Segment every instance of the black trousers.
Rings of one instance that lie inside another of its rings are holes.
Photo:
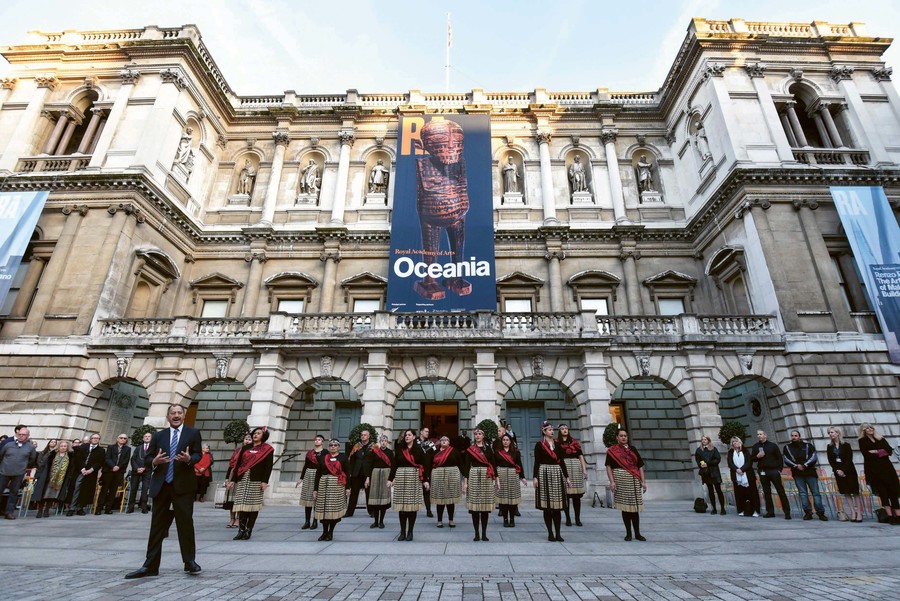
[[[144,474],[138,474],[134,471],[132,471],[131,479],[129,489],[129,496],[127,504],[127,508],[134,508],[137,497],[138,488],[140,488],[140,498],[139,502],[142,510],[147,508],[147,503],[150,480],[152,474],[151,470],[145,470]]]
[[[102,478],[100,491],[95,509],[95,512],[99,512],[105,509],[111,512],[114,508],[116,497],[116,493],[118,489],[122,484],[124,480],[124,472],[120,472],[104,471]]]
[[[159,569],[161,558],[163,540],[171,525],[173,518],[176,524],[182,560],[186,563],[195,560],[196,552],[196,546],[192,513],[195,493],[175,495],[173,486],[167,483],[162,486],[159,492],[153,499],[150,530],[146,557],[144,565],[147,569],[155,571]]]
[[[775,488],[782,505],[782,507],[786,516],[791,514],[791,510],[781,477],[780,473],[773,473],[771,474],[760,474],[760,484],[762,488],[766,507],[766,513],[770,514],[774,513],[774,507],[771,489],[772,485]]]
[[[349,478],[350,482],[350,494],[348,500],[347,510],[345,514],[346,517],[351,517],[354,513],[358,503],[360,490],[363,489],[365,481],[365,475],[361,475],[357,476],[352,476]],[[366,503],[368,506],[368,490],[365,490]]]

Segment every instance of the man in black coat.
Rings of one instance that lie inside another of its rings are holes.
[[[139,487],[141,492],[140,501],[140,505],[142,513],[148,513],[148,491],[150,483],[151,470],[145,467],[145,460],[148,454],[149,444],[153,436],[152,432],[146,432],[143,437],[143,443],[135,448],[132,453],[131,462],[131,471],[129,491],[129,496],[126,513],[133,513]]]
[[[365,456],[371,451],[373,444],[370,438],[370,434],[367,430],[363,430],[360,434],[360,441],[352,447],[349,457],[349,467],[350,495],[348,501],[348,506],[344,517],[352,517],[357,506],[360,489],[363,488],[366,477],[364,472]],[[366,490],[366,497],[368,500],[368,491]]]
[[[771,487],[775,488],[782,505],[785,520],[791,520],[791,510],[781,477],[781,473],[784,466],[782,455],[777,445],[767,440],[767,434],[762,430],[757,430],[758,442],[751,448],[751,456],[756,464],[765,501],[766,511],[763,517],[768,518],[775,517],[773,501],[771,491]]]
[[[146,558],[142,567],[125,575],[126,580],[158,575],[163,541],[174,517],[178,534],[179,544],[185,572],[194,575],[201,573],[201,568],[195,561],[196,549],[192,511],[198,483],[192,466],[202,458],[202,442],[199,430],[183,425],[186,410],[180,405],[170,405],[167,414],[169,426],[152,435],[144,465],[152,471],[150,486],[150,496],[153,500],[150,530]]]
[[[100,492],[95,509],[95,515],[100,515],[104,508],[107,515],[112,514],[117,492],[124,482],[124,477],[128,467],[131,455],[131,447],[127,445],[128,439],[125,433],[118,435],[115,445],[110,445],[106,450]]]
[[[105,458],[105,451],[100,445],[100,436],[97,432],[90,436],[88,443],[80,445],[75,454],[75,461],[76,467],[79,471],[75,481],[72,502],[66,515],[70,516],[76,514],[81,516],[85,515],[84,507],[92,506],[99,472],[103,466]]]

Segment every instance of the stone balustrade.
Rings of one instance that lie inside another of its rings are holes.
[[[61,172],[68,172],[77,171],[87,167],[91,159],[91,155],[77,154],[79,155],[63,155],[30,157],[20,158],[16,171],[24,173]]]
[[[868,151],[858,149],[836,148],[817,148],[813,149],[792,149],[795,160],[808,165],[818,165],[822,166],[835,165],[843,166],[848,165],[864,166],[869,164],[870,158]]]

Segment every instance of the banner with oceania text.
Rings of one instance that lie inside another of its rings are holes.
[[[27,248],[49,193],[43,190],[42,192],[22,192],[0,193],[0,307],[4,306],[8,294],[23,256]]]
[[[423,115],[401,117],[394,189],[387,302],[387,309],[394,312],[419,312],[497,310],[494,243],[490,127],[488,115]]]
[[[831,187],[830,191],[852,249],[859,272],[864,281],[870,304],[876,313],[886,341],[891,361],[895,364],[900,364],[900,287],[900,229],[883,189],[879,187]]]

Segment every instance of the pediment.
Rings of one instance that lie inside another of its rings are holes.
[[[171,280],[178,279],[181,275],[179,270],[175,263],[169,255],[158,249],[151,248],[147,249],[136,249],[135,254],[143,260],[146,266],[156,271],[163,276]]]
[[[265,280],[265,286],[269,288],[310,288],[317,287],[319,283],[316,279],[302,272],[281,272],[270,277]]]
[[[208,289],[212,288],[225,289],[243,288],[244,284],[219,272],[214,273],[203,276],[190,282],[191,288],[204,288]]]
[[[541,287],[544,285],[544,281],[533,276],[518,271],[498,278],[496,282],[497,286],[524,287]]]
[[[685,274],[672,270],[668,270],[645,279],[643,283],[648,286],[654,286],[658,287],[667,286],[683,286],[692,287],[696,285],[697,279]]]
[[[601,287],[617,286],[622,281],[616,276],[609,272],[601,270],[585,270],[574,275],[568,280],[567,285],[574,287]]]
[[[341,287],[382,287],[387,285],[387,279],[371,272],[365,272],[349,277],[341,282]]]

